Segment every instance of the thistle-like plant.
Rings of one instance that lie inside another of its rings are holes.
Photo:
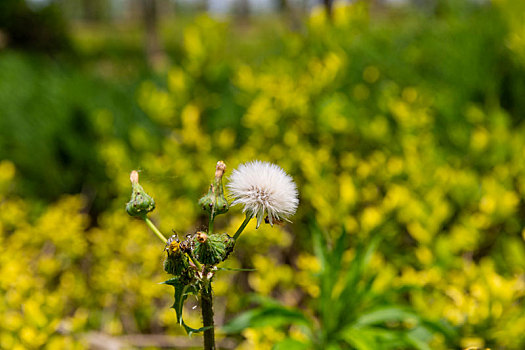
[[[197,231],[189,234],[181,241],[177,235],[172,235],[168,240],[164,236],[148,217],[148,213],[155,209],[155,203],[152,197],[147,194],[139,183],[139,177],[137,171],[132,171],[130,178],[132,185],[131,199],[126,208],[128,214],[144,220],[149,227],[165,244],[166,256],[163,269],[173,277],[162,283],[175,287],[175,300],[173,306],[178,321],[188,334],[204,332],[204,350],[215,349],[214,330],[212,281],[215,274],[219,269],[217,265],[225,261],[233,251],[236,242],[250,220],[257,217],[257,229],[265,216],[268,223],[272,224],[277,221],[286,220],[295,213],[299,202],[297,188],[291,177],[275,164],[257,161],[243,164],[236,170],[234,170],[228,187],[234,199],[232,205],[240,204],[244,206],[243,210],[246,214],[246,218],[232,237],[226,233],[215,233],[213,228],[216,216],[228,212],[229,204],[224,194],[222,179],[227,166],[220,160],[216,166],[214,178],[207,193],[199,200],[199,204],[209,217],[208,232]],[[203,323],[203,327],[196,329],[185,324],[182,315],[183,304],[189,295],[200,295]]]

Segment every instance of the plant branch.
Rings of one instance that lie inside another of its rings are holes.
[[[243,231],[253,216],[251,213],[246,213],[246,215],[245,219],[241,225],[238,229],[233,237],[234,240],[238,240],[237,239]]]
[[[155,233],[157,237],[165,243],[167,243],[167,239],[165,237],[158,229],[153,223],[147,216],[144,216],[144,220],[150,229]]]
[[[209,226],[208,231],[208,235],[211,235],[213,233],[214,223],[214,209],[216,208],[213,208],[210,214]]]

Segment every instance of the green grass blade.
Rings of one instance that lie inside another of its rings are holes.
[[[310,325],[310,320],[298,309],[287,308],[276,305],[272,305],[251,310],[244,313],[235,318],[221,329],[226,333],[238,333],[247,328],[254,328],[268,326],[277,327],[285,325],[300,324]]]
[[[416,314],[405,308],[394,306],[390,306],[377,309],[360,316],[355,323],[357,327],[364,326],[376,325],[381,324],[388,322],[397,322],[414,321],[419,322],[420,318]]]

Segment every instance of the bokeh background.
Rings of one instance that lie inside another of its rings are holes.
[[[200,336],[188,338],[176,323],[170,287],[158,284],[168,277],[162,270],[163,246],[142,222],[128,217],[124,209],[130,193],[129,171],[139,169],[143,187],[156,199],[157,208],[152,217],[165,234],[194,232],[206,224],[197,202],[211,182],[216,161],[222,158],[231,170],[243,161],[258,159],[276,162],[295,178],[302,205],[290,225],[255,228],[252,221],[226,266],[257,269],[252,272],[220,272],[215,279],[215,319],[219,327],[265,300],[304,314],[322,330],[342,331],[345,325],[324,325],[333,308],[358,314],[366,302],[353,303],[342,295],[327,304],[320,280],[322,267],[313,231],[323,232],[323,242],[333,247],[341,232],[351,240],[342,253],[341,264],[351,262],[358,246],[379,235],[380,241],[363,274],[373,276],[364,293],[408,308],[423,319],[442,324],[442,330],[426,333],[424,344],[382,346],[355,338],[362,333],[352,333],[352,343],[336,342],[329,348],[464,348],[523,349],[525,345],[525,2],[509,0],[316,1],[63,0],[1,0],[0,9],[0,349],[120,349],[200,346]],[[280,320],[247,323],[231,334],[218,333],[223,348],[270,349],[277,344],[299,345],[310,335],[301,326]],[[220,230],[233,233],[244,217],[237,207],[215,221]],[[185,312],[185,321],[194,327],[201,323],[196,298],[190,299]],[[384,328],[400,326],[387,321]]]

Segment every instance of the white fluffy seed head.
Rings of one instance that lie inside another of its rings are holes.
[[[240,204],[244,206],[243,212],[247,212],[257,217],[257,229],[260,225],[266,212],[269,221],[273,226],[274,220],[285,220],[296,212],[299,203],[297,187],[293,180],[283,169],[276,165],[268,162],[262,162],[255,160],[241,165],[233,171],[227,186],[233,199],[232,205]]]

